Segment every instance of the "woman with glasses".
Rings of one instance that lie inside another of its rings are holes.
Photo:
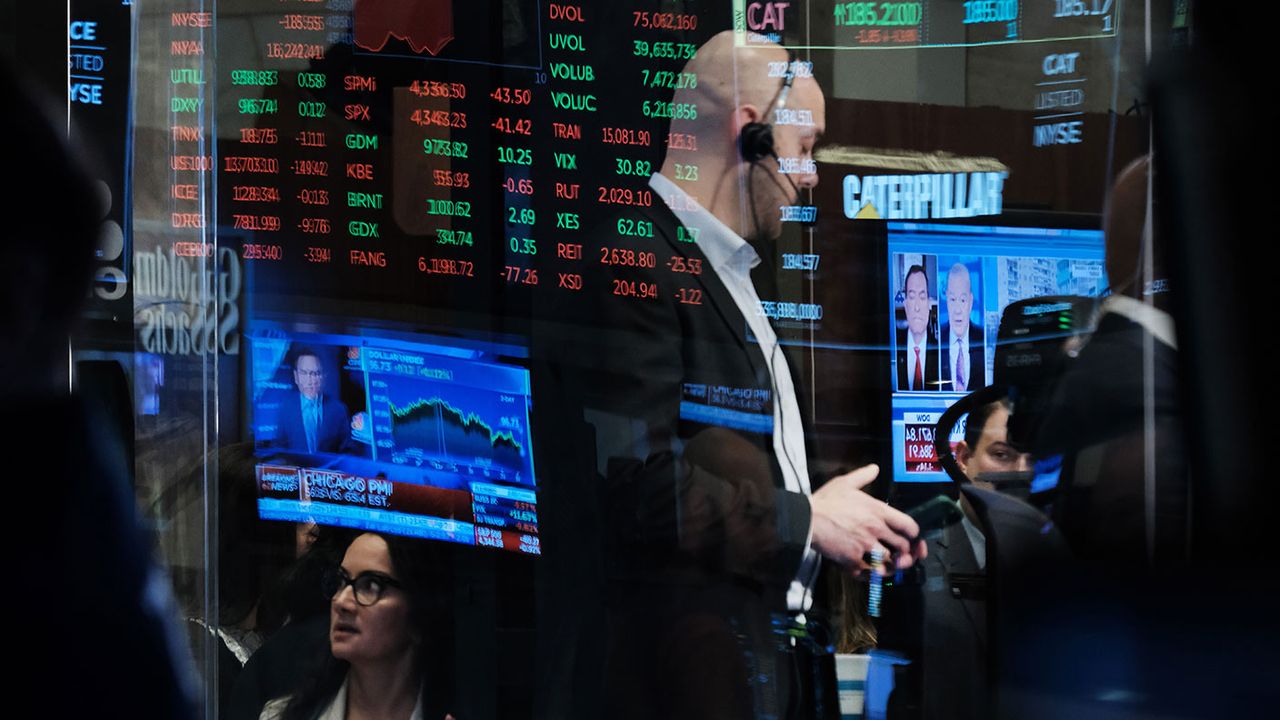
[[[386,720],[426,720],[453,717],[448,714],[452,681],[448,660],[454,654],[450,632],[451,585],[445,576],[446,566],[437,547],[417,541],[367,532],[354,538],[337,569],[326,578],[325,589],[330,598],[329,652],[321,666],[294,695],[272,701],[263,708],[260,720],[343,720],[347,718],[376,718]]]

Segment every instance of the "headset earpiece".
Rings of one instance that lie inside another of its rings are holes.
[[[771,124],[760,122],[752,122],[744,125],[740,131],[739,140],[739,146],[741,157],[746,161],[752,163],[759,162],[768,157],[775,157],[774,140]]]

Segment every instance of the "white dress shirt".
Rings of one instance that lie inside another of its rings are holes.
[[[1103,300],[1099,316],[1109,313],[1120,315],[1141,326],[1154,337],[1175,350],[1177,349],[1175,325],[1171,315],[1144,302],[1127,296],[1113,294]]]
[[[750,270],[762,261],[750,244],[700,205],[679,186],[661,174],[655,172],[649,183],[685,227],[699,230],[697,245],[743,315],[763,354],[774,386],[773,419],[773,448],[781,469],[786,490],[810,495],[810,487],[801,416],[793,382],[784,353],[764,312],[750,276]],[[812,547],[812,526],[811,522],[801,565],[788,591],[788,608],[794,611],[807,611],[812,599],[809,590],[817,572],[819,557]]]
[[[334,698],[329,702],[318,716],[316,720],[345,720],[347,713],[347,700],[349,680],[349,675],[343,682]],[[259,715],[259,720],[279,720],[283,715],[292,696],[285,696],[270,701],[265,704]],[[409,720],[424,720],[423,698],[420,690],[414,708]]]

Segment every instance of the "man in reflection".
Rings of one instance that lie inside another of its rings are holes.
[[[1189,508],[1187,444],[1183,437],[1177,347],[1165,247],[1159,229],[1147,220],[1148,187],[1152,170],[1146,155],[1129,164],[1117,177],[1104,210],[1107,274],[1113,292],[1102,302],[1095,330],[1067,373],[1058,381],[1050,413],[1041,427],[1038,451],[1063,453],[1064,461],[1054,516],[1082,559],[1109,558],[1126,562],[1120,567],[1175,566],[1186,561]]]
[[[938,390],[937,350],[934,336],[929,331],[931,306],[927,273],[923,265],[913,265],[905,273],[903,289],[903,305],[907,323],[906,329],[898,333],[898,389],[914,391]]]
[[[984,386],[985,366],[983,350],[983,330],[971,322],[971,313],[974,301],[970,271],[963,263],[956,263],[949,269],[946,294],[949,323],[942,339],[942,389],[960,392],[967,392]]]
[[[779,207],[793,204],[818,181],[811,154],[826,119],[821,88],[775,44],[737,48],[729,31],[704,44],[683,71],[697,75],[697,86],[676,91],[673,103],[697,106],[696,117],[673,120],[672,135],[696,135],[697,151],[673,144],[659,173],[652,175],[653,207],[630,211],[602,225],[603,246],[623,249],[616,263],[607,252],[590,282],[595,291],[593,347],[577,357],[591,358],[584,400],[606,489],[607,526],[613,552],[605,699],[608,717],[790,717],[813,712],[812,699],[799,687],[815,674],[794,664],[798,649],[786,631],[812,604],[811,588],[821,556],[858,571],[874,549],[904,568],[925,553],[915,521],[861,491],[879,472],[873,465],[828,480],[815,490],[811,487],[802,416],[793,371],[760,302],[773,296],[777,238],[783,233]],[[621,236],[614,228],[632,222],[652,224],[653,236],[637,240]],[[628,261],[643,252],[657,252],[657,264]]]
[[[990,717],[988,634],[988,522],[998,522],[1005,531],[996,535],[1008,544],[1026,536],[1010,532],[1029,526],[1037,543],[1047,520],[1027,506],[1012,502],[1004,503],[994,517],[982,519],[970,499],[971,489],[960,491],[958,501],[963,512],[959,520],[927,535],[928,557],[923,564],[927,580],[922,587],[922,661],[920,717],[964,720]],[[956,464],[972,485],[991,497],[1008,486],[998,480],[1030,482],[1033,458],[1010,443],[1008,427],[1011,405],[1007,397],[972,408],[968,415],[963,439],[955,449]]]
[[[325,452],[343,452],[350,444],[350,417],[346,404],[324,392],[325,370],[319,355],[315,350],[306,347],[295,354],[293,378],[298,392],[289,394],[281,403],[277,442],[281,447],[310,453]]]

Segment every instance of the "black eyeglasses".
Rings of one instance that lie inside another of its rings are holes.
[[[384,574],[375,572],[363,572],[353,579],[341,568],[326,573],[322,583],[322,590],[327,598],[333,599],[348,585],[352,586],[355,599],[358,604],[364,606],[371,606],[379,601],[388,588],[394,587],[399,588],[403,587],[400,582]]]

